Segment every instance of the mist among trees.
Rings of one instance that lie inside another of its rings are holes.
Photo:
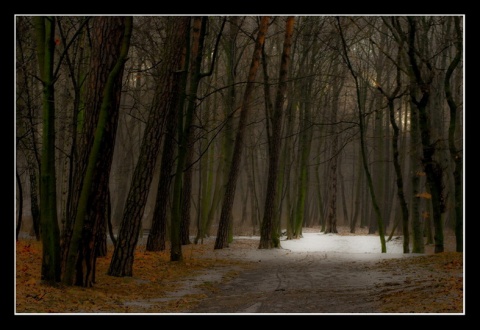
[[[171,262],[182,261],[182,245],[199,244],[207,237],[216,236],[215,249],[227,248],[235,235],[260,235],[259,249],[279,248],[281,234],[290,239],[301,239],[303,227],[319,227],[325,233],[337,233],[340,226],[353,233],[361,227],[378,236],[382,251],[386,253],[386,243],[394,234],[403,236],[403,253],[423,253],[425,244],[435,244],[435,253],[444,251],[444,233],[448,230],[455,232],[457,252],[463,252],[463,74],[464,24],[462,16],[32,16],[16,16],[15,132],[16,239],[24,232],[43,242],[42,280],[89,287],[95,282],[95,258],[105,256],[108,248],[114,249],[108,273],[112,276],[131,276],[137,240],[147,234],[147,251],[169,250]]]

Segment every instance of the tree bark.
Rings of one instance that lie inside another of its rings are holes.
[[[279,163],[279,159],[281,147],[281,130],[283,122],[284,105],[286,97],[287,87],[288,71],[290,64],[290,57],[293,31],[295,19],[290,15],[286,21],[285,35],[280,67],[279,80],[275,102],[271,128],[272,134],[269,140],[269,165],[267,189],[264,210],[264,215],[261,226],[261,233],[259,247],[261,249],[276,248],[280,248],[279,225],[275,226],[273,221],[275,217],[274,214],[277,210],[277,183]]]
[[[358,79],[354,69],[353,68],[349,58],[345,39],[340,22],[340,18],[337,16],[338,28],[339,28],[344,52],[345,60],[355,82],[357,97],[357,104],[359,121],[360,137],[361,151],[362,155],[363,167],[365,171],[366,177],[373,206],[377,222],[379,235],[381,243],[381,249],[382,253],[386,253],[386,244],[385,240],[383,219],[382,218],[374,190],[371,174],[369,169],[367,156],[366,151],[366,147],[364,137],[364,111],[360,97],[360,93]]]
[[[16,168],[15,175],[16,173],[16,178],[18,193],[18,201],[15,201],[18,203],[16,208],[18,211],[16,227],[16,241],[18,241],[19,235],[21,229],[23,216],[23,191],[21,183],[21,179],[17,169]]]
[[[439,253],[444,251],[444,245],[443,222],[442,215],[445,210],[445,203],[443,193],[443,171],[440,165],[434,158],[434,154],[436,150],[435,142],[431,142],[431,135],[427,111],[427,107],[430,96],[430,86],[431,78],[424,79],[417,62],[417,50],[415,45],[415,41],[417,32],[416,23],[416,19],[412,17],[407,17],[408,21],[408,56],[412,74],[411,75],[412,80],[410,94],[412,101],[418,109],[419,119],[419,125],[421,134],[422,150],[423,154],[422,163],[426,176],[428,185],[430,190],[433,215],[435,247],[435,253]],[[417,92],[416,85],[420,90],[421,98],[417,99]]]
[[[68,285],[76,285],[89,287],[93,285],[98,239],[97,230],[106,219],[105,214],[108,184],[118,117],[124,64],[127,59],[132,28],[132,17],[96,17],[93,26],[93,45],[91,66],[94,73],[103,72],[99,74],[91,74],[92,95],[87,95],[86,108],[86,113],[90,113],[92,117],[98,117],[97,123],[90,126],[94,129],[94,138],[88,156],[88,160],[77,208],[71,240],[67,256],[63,282]],[[102,70],[106,64],[101,60],[110,56],[111,62],[106,71]]]
[[[169,18],[170,22],[167,33],[168,39],[165,46],[166,52],[163,64],[163,72],[159,86],[158,95],[161,101],[157,103],[158,108],[152,108],[149,115],[142,142],[139,159],[135,168],[121,223],[115,248],[108,271],[108,275],[120,277],[127,276],[132,276],[133,272],[134,253],[138,239],[142,218],[155,165],[160,145],[164,115],[171,108],[177,109],[181,84],[181,78],[184,68],[183,51],[190,18],[187,17],[176,16]]]
[[[171,189],[172,173],[174,165],[175,147],[175,135],[177,130],[178,112],[178,107],[171,107],[167,110],[166,121],[166,130],[163,145],[160,178],[158,184],[154,212],[152,222],[147,241],[146,248],[147,251],[162,251],[166,249],[167,231],[167,216],[168,202]]]
[[[262,16],[259,29],[255,44],[255,47],[248,76],[247,84],[241,108],[240,117],[235,140],[235,144],[227,183],[223,201],[217,236],[214,247],[214,249],[221,249],[228,246],[227,238],[228,231],[231,224],[231,212],[233,204],[241,157],[243,146],[244,133],[250,107],[250,100],[254,87],[254,82],[258,69],[261,52],[270,19],[270,16]]]
[[[43,111],[43,129],[41,158],[40,205],[40,230],[43,248],[42,251],[41,279],[51,284],[61,281],[60,235],[57,219],[56,186],[55,153],[55,98],[54,87],[55,79],[53,71],[54,57],[54,49],[55,45],[54,41],[56,20],[54,16],[43,17],[39,16],[34,18],[37,37],[37,53],[41,79],[43,87],[42,105]]]
[[[452,160],[455,166],[453,171],[454,183],[454,196],[455,218],[455,226],[454,228],[456,240],[456,252],[463,252],[463,201],[462,180],[463,162],[462,153],[456,147],[457,112],[458,106],[452,94],[450,81],[454,71],[461,61],[463,48],[462,36],[460,26],[460,17],[454,16],[457,39],[455,43],[456,49],[455,57],[453,59],[448,68],[445,76],[444,85],[445,93],[450,112],[450,121],[448,133],[448,138],[450,154]]]
[[[403,247],[403,253],[410,253],[409,216],[408,206],[407,204],[404,192],[403,176],[399,158],[399,148],[398,144],[400,131],[395,119],[394,102],[400,90],[401,82],[400,69],[397,65],[396,86],[394,91],[389,95],[385,92],[381,86],[377,84],[377,88],[386,99],[388,108],[389,119],[393,130],[392,147],[393,145],[393,162],[396,175],[397,193],[398,198],[401,209],[402,217]],[[400,59],[401,45],[400,44],[398,50],[397,63]],[[393,228],[397,225],[394,223]]]

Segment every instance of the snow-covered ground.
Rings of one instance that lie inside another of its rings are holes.
[[[373,235],[346,235],[346,236],[334,234],[314,233],[303,233],[303,237],[300,239],[289,240],[283,239],[281,242],[282,247],[293,252],[312,252],[357,253],[381,253],[381,244],[379,236]],[[386,242],[386,252],[394,254],[401,253],[403,252],[403,241],[401,237],[393,237],[391,241]]]
[[[382,253],[381,248],[381,242],[378,235],[351,235],[327,234],[320,232],[304,232],[301,238],[288,240],[284,237],[281,238],[281,249],[258,249],[259,236],[238,236],[234,237],[234,242],[229,249],[219,250],[215,250],[214,254],[218,257],[238,258],[246,260],[272,260],[285,257],[292,258],[301,258],[307,255],[346,261],[365,260],[371,260],[372,261],[384,259],[411,257],[419,254],[410,253],[406,254],[403,253],[403,237],[398,236],[394,236],[391,241],[386,242],[386,253]],[[236,239],[244,242],[251,241],[250,248],[238,248],[240,243],[235,244]]]
[[[286,239],[286,237],[281,237],[281,247],[292,252],[319,252],[338,253],[357,254],[382,253],[381,248],[381,242],[379,236],[375,235],[349,235],[327,234],[320,232],[308,232],[302,234],[302,238],[296,239]],[[390,241],[386,242],[386,253],[391,254],[403,254],[403,238],[399,236],[394,236]],[[245,239],[260,240],[260,236],[236,236],[235,239]]]

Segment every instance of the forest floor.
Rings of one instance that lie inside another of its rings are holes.
[[[91,314],[145,313],[166,314],[364,314],[430,313],[447,314],[463,314],[465,310],[464,301],[464,272],[463,253],[454,252],[454,236],[446,235],[445,253],[433,254],[433,246],[427,245],[425,254],[406,254],[398,256],[364,254],[353,257],[349,254],[317,252],[293,252],[286,249],[258,250],[258,239],[237,237],[226,249],[213,250],[214,238],[208,238],[201,244],[191,244],[182,247],[183,262],[169,262],[169,249],[163,252],[147,252],[141,243],[136,249],[133,276],[121,278],[106,275],[113,250],[110,246],[108,256],[97,260],[96,283],[92,288],[68,287],[63,285],[49,286],[40,282],[41,244],[31,238],[23,238],[16,242],[16,269],[15,314]]]

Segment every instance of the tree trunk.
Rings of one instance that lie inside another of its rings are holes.
[[[167,210],[169,196],[171,191],[172,173],[174,165],[175,147],[175,136],[177,129],[178,113],[179,107],[172,107],[167,110],[166,120],[166,130],[163,145],[160,178],[158,184],[154,210],[152,222],[147,241],[146,248],[147,251],[162,251],[166,249],[167,229]]]
[[[377,89],[384,95],[387,100],[389,118],[393,131],[392,143],[393,151],[393,162],[396,175],[397,193],[402,215],[403,248],[403,253],[410,253],[409,221],[409,215],[408,208],[404,192],[404,188],[402,170],[400,165],[398,141],[399,141],[399,131],[400,131],[395,119],[394,104],[395,99],[396,99],[401,87],[401,72],[399,67],[397,65],[396,88],[389,96],[377,83]],[[398,62],[400,60],[401,48],[399,45],[397,60]],[[396,223],[392,226],[396,228]]]
[[[241,157],[243,146],[244,133],[250,107],[250,100],[254,87],[254,82],[258,69],[261,52],[267,30],[270,17],[264,16],[261,20],[254,51],[250,67],[247,84],[241,109],[240,118],[237,131],[231,165],[227,184],[223,201],[217,236],[214,248],[221,249],[228,246],[227,238],[228,230],[231,224],[231,212],[233,204]]]
[[[337,186],[338,178],[337,173],[338,161],[338,141],[339,137],[336,128],[335,124],[330,128],[330,133],[333,139],[331,150],[330,167],[329,190],[329,199],[327,223],[325,233],[338,233],[337,228]],[[337,77],[341,74],[338,68],[338,61],[335,61],[333,72],[334,77],[332,89],[333,98],[331,104],[332,112],[331,110],[330,118],[332,123],[337,123],[337,114],[339,111],[339,96],[343,86],[343,80],[339,81]]]
[[[345,186],[345,178],[342,171],[342,167],[341,164],[338,168],[338,175],[341,182],[342,200],[343,216],[344,224],[350,225],[348,220],[349,218],[347,203],[346,191]]]
[[[40,230],[43,248],[42,251],[41,279],[51,284],[61,280],[60,234],[57,218],[56,191],[55,148],[55,97],[54,88],[55,78],[53,74],[54,54],[55,41],[54,41],[56,20],[54,16],[42,17],[34,17],[37,36],[37,52],[40,76],[43,87],[43,100],[42,104],[43,112],[43,130],[41,160],[40,203]]]
[[[454,196],[455,218],[455,225],[456,249],[457,252],[463,252],[463,202],[462,179],[462,169],[463,163],[462,154],[456,147],[457,112],[458,106],[452,94],[450,81],[453,73],[456,68],[461,61],[463,48],[462,36],[460,28],[460,17],[454,16],[457,37],[456,46],[456,53],[454,58],[448,67],[444,83],[445,93],[450,112],[450,117],[449,132],[448,136],[450,155],[455,166],[453,171],[454,183]]]
[[[37,241],[40,241],[40,209],[38,203],[38,199],[37,176],[37,169],[32,161],[27,160],[28,164],[28,170],[30,185],[30,194],[31,208],[30,206],[31,212],[33,225],[32,226],[33,232],[35,236]]]
[[[357,157],[358,163],[356,179],[357,179],[354,185],[355,191],[352,191],[354,201],[352,201],[353,211],[352,219],[350,225],[350,233],[355,233],[357,222],[358,224],[358,219],[361,213],[361,198],[362,194],[361,193],[363,185],[364,178],[361,163],[361,157]],[[355,169],[355,162],[354,164],[354,168],[352,171]]]
[[[304,103],[302,106],[303,110],[301,113],[302,118],[300,120],[301,133],[300,137],[299,146],[300,149],[298,181],[297,198],[295,206],[294,217],[293,238],[297,239],[302,237],[302,230],[305,218],[305,205],[308,192],[308,177],[309,171],[308,162],[312,138],[311,130],[307,128],[307,123],[310,122],[310,105]],[[303,90],[304,93],[307,90]]]
[[[392,139],[393,146],[393,150],[394,166],[396,174],[397,192],[402,213],[402,230],[404,239],[403,240],[403,253],[409,253],[410,249],[409,228],[409,214],[406,199],[404,194],[402,170],[401,169],[399,159],[399,151],[398,144],[399,134],[399,130],[398,126],[395,121],[394,108],[394,98],[388,98],[388,105],[390,122],[394,131],[393,140]]]
[[[337,217],[336,213],[337,205],[337,167],[338,159],[337,155],[338,151],[338,135],[334,134],[331,153],[332,155],[330,162],[331,162],[330,177],[330,188],[329,186],[330,199],[328,209],[327,225],[326,228],[325,233],[338,233],[336,226],[337,224]],[[336,121],[335,115],[332,123]],[[337,111],[333,111],[334,114]]]
[[[357,104],[359,121],[360,139],[361,148],[363,165],[365,172],[370,194],[377,222],[379,235],[381,243],[381,249],[382,253],[386,253],[386,245],[384,231],[384,226],[382,216],[379,208],[374,190],[373,183],[370,171],[368,162],[365,142],[364,137],[365,132],[364,131],[365,127],[364,122],[364,112],[360,96],[360,92],[358,80],[357,75],[354,70],[352,66],[349,58],[346,44],[342,29],[340,22],[340,18],[337,17],[338,26],[340,31],[344,53],[345,59],[350,72],[354,79],[356,88],[357,98]]]
[[[206,233],[206,227],[208,220],[208,215],[210,207],[212,203],[212,188],[214,175],[213,170],[214,165],[213,158],[215,152],[214,147],[207,147],[208,149],[200,161],[200,171],[199,180],[202,180],[201,187],[200,217],[197,230],[197,234],[193,243],[197,244],[200,239],[202,243]],[[206,111],[204,111],[204,121],[208,122],[210,118],[210,113],[208,105]],[[204,150],[205,145],[201,139],[200,142],[200,150]],[[206,139],[210,140],[210,135],[207,133]],[[221,162],[217,165],[221,167]]]
[[[277,212],[277,182],[279,162],[279,158],[281,147],[281,130],[283,122],[283,115],[287,89],[288,70],[290,63],[290,56],[292,39],[294,24],[294,17],[288,16],[286,23],[285,36],[281,61],[279,79],[279,83],[273,111],[272,126],[272,134],[269,138],[269,165],[267,189],[264,210],[264,215],[261,226],[261,233],[259,247],[265,249],[274,247],[276,248],[280,247],[280,239],[278,230],[274,232],[274,229],[279,227],[274,226],[274,213]]]
[[[434,158],[434,154],[436,150],[435,142],[431,142],[431,135],[428,118],[427,107],[430,96],[430,82],[431,78],[424,79],[417,62],[417,51],[415,46],[416,28],[416,21],[413,17],[408,17],[409,26],[408,31],[408,56],[412,72],[411,78],[412,80],[410,94],[412,101],[418,109],[419,117],[419,124],[421,135],[422,148],[423,154],[422,161],[431,195],[431,201],[433,209],[433,220],[435,233],[434,237],[435,241],[435,253],[439,253],[444,251],[443,221],[442,216],[445,210],[445,203],[443,193],[443,171],[440,165]],[[421,99],[419,101],[416,96],[417,92],[415,86],[420,86]]]
[[[133,270],[134,253],[138,239],[143,214],[154,169],[160,146],[164,114],[171,108],[177,109],[179,98],[181,79],[184,61],[181,55],[183,50],[190,19],[189,17],[174,16],[170,18],[165,48],[166,52],[163,64],[163,73],[160,80],[158,94],[161,101],[157,103],[159,108],[152,107],[145,130],[139,157],[135,170],[124,210],[117,241],[108,271],[108,275],[121,277],[126,276],[132,276]]]
[[[16,208],[18,211],[17,221],[16,226],[16,241],[18,241],[19,235],[21,228],[22,224],[23,212],[23,191],[21,183],[21,179],[17,169],[16,168],[15,175],[16,173],[16,178],[18,193],[18,199]]]
[[[90,91],[94,94],[87,94],[86,101],[86,114],[91,114],[90,120],[98,116],[98,123],[89,125],[94,131],[94,138],[88,156],[88,161],[78,203],[71,240],[67,256],[63,282],[68,285],[76,285],[89,287],[93,285],[94,272],[96,259],[98,236],[97,230],[101,226],[100,222],[105,222],[107,191],[117,125],[124,64],[127,59],[132,28],[132,17],[96,17],[93,25],[92,52],[91,65],[92,71],[90,83]],[[111,66],[104,63],[105,53],[111,56]],[[76,271],[76,278],[74,283],[75,269]]]

